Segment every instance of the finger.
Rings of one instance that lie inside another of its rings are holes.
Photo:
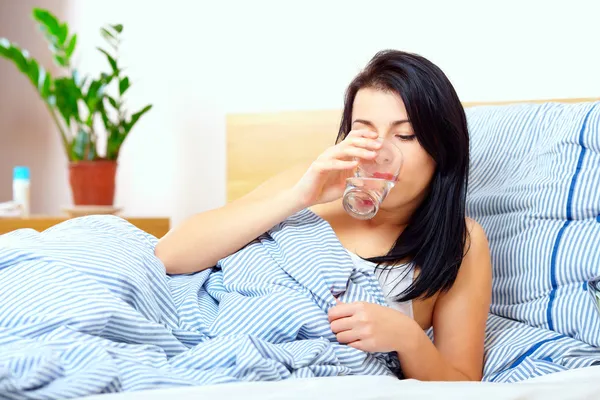
[[[382,146],[382,142],[370,138],[360,137],[353,137],[349,138],[342,143],[347,146],[352,146],[362,148],[369,150],[379,150]]]
[[[316,167],[319,172],[335,171],[350,170],[354,168],[358,165],[358,160],[346,160],[330,159],[332,160],[321,161],[323,162],[316,163]]]
[[[359,158],[369,160],[373,159],[377,156],[377,152],[353,146],[349,146],[342,146],[338,148],[336,152],[334,152],[333,157],[337,159]]]
[[[339,343],[347,344],[350,343],[358,341],[360,339],[357,332],[353,330],[347,330],[336,334],[336,338]]]
[[[365,343],[360,340],[355,340],[357,341],[354,341],[347,343],[347,345],[361,351],[367,351],[364,344]]]
[[[374,139],[378,138],[378,133],[368,129],[359,129],[355,130],[351,130],[345,138],[362,137]]]
[[[330,325],[332,332],[337,334],[338,333],[345,331],[352,330],[354,325],[354,321],[350,318],[346,317],[347,318],[343,318],[337,319],[331,322]]]
[[[328,316],[330,324],[331,322],[340,318],[351,317],[354,313],[354,309],[353,305],[349,304],[341,304],[333,307],[329,309]]]

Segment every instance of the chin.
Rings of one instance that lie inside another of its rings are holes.
[[[387,198],[380,206],[380,209],[388,212],[400,210],[404,208],[408,205],[407,201],[392,199]]]

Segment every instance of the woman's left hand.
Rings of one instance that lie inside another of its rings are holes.
[[[343,303],[338,300],[338,304],[330,309],[328,315],[332,331],[336,335],[338,342],[366,352],[386,352],[399,351],[403,342],[411,337],[407,333],[412,333],[417,325],[415,321],[397,310],[387,307],[365,302]]]

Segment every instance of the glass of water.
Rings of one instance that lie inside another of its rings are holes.
[[[371,160],[362,160],[356,169],[354,175],[346,179],[346,187],[343,198],[343,206],[347,213],[356,218],[365,220],[373,218],[377,213],[381,204],[395,184],[398,178],[403,162],[403,155],[399,147],[391,139],[380,139],[382,146],[378,151],[375,159]]]

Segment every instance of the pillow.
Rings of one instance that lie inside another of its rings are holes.
[[[489,238],[493,264],[493,292],[491,313],[523,322],[533,327],[542,327],[573,337],[594,346],[600,346],[600,316],[595,301],[594,284],[600,276],[600,102],[584,102],[571,104],[555,103],[471,107],[466,110],[471,140],[471,165],[466,213],[481,224]]]

